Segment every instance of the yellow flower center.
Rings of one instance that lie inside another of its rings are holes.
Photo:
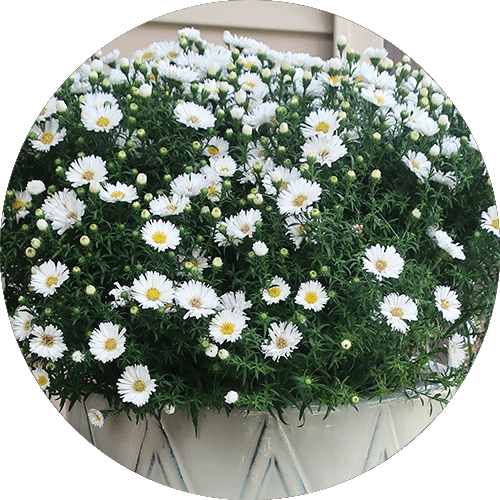
[[[117,347],[117,343],[116,339],[112,338],[110,338],[106,340],[104,347],[107,351],[112,351],[116,349]]]
[[[138,380],[134,382],[133,387],[134,391],[137,392],[142,392],[146,389],[146,385],[142,380]]]
[[[276,347],[279,349],[283,349],[287,347],[288,346],[288,342],[283,337],[279,337],[276,342]]]
[[[447,310],[449,309],[451,304],[450,303],[447,299],[441,299],[440,304],[442,309]]]
[[[278,287],[280,286],[274,286],[270,288],[268,292],[271,297],[274,298],[275,298],[281,295],[281,289]]]
[[[209,186],[208,189],[208,197],[212,197],[217,196],[217,188],[214,186]]]
[[[195,116],[196,115],[192,115],[188,117],[187,121],[192,122],[190,123],[196,124],[200,123],[200,121],[199,117]]]
[[[319,152],[318,151],[318,155],[321,159],[325,159],[330,153],[330,151],[325,149]]]
[[[91,170],[87,170],[83,173],[82,178],[85,180],[90,181],[94,179],[95,174],[96,173]]]
[[[142,57],[143,60],[151,59],[153,57],[153,53],[151,52],[145,52]]]
[[[404,313],[403,309],[400,307],[394,307],[396,308],[392,308],[390,311],[391,314],[396,317],[401,318],[403,317]]]
[[[37,380],[38,384],[42,387],[47,384],[47,380],[45,376],[41,375],[37,378]]]
[[[177,205],[173,204],[167,204],[166,207],[167,210],[172,211],[172,212],[177,210]]]
[[[126,194],[121,191],[117,190],[111,193],[111,197],[115,199],[124,199],[125,195]]]
[[[414,160],[412,160],[411,163],[412,167],[417,170],[421,169],[420,168],[420,167],[419,163]]]
[[[329,78],[331,83],[334,85],[338,84],[341,81],[339,76],[333,75],[332,74]]]
[[[250,227],[248,223],[244,223],[240,228],[240,231],[245,234],[249,232],[250,231]]]
[[[52,143],[54,139],[54,135],[52,133],[48,132],[44,132],[41,137],[40,140],[43,144],[47,145]]]
[[[305,296],[304,299],[308,304],[312,304],[318,301],[318,294],[312,291],[308,291]]]
[[[189,304],[191,307],[199,309],[202,305],[202,301],[200,297],[193,297],[189,302]]]
[[[253,89],[256,85],[256,83],[251,81],[247,81],[246,83],[245,81],[245,85]]]
[[[380,259],[375,262],[374,266],[378,272],[380,272],[384,271],[387,267],[387,262],[384,260]]]
[[[46,286],[49,287],[54,286],[58,284],[58,278],[54,276],[48,276],[46,280]]]
[[[159,232],[155,232],[152,237],[153,241],[157,244],[163,244],[166,242],[167,238],[165,234],[165,233],[158,231]]]
[[[47,110],[47,109],[48,108],[44,107],[39,114],[40,116],[44,116]]]
[[[220,330],[223,335],[230,335],[234,332],[235,328],[235,326],[233,323],[225,322],[227,323],[223,323]]]
[[[302,194],[300,195],[298,195],[293,199],[292,204],[297,207],[301,207],[307,199],[307,196]]]
[[[66,219],[71,219],[76,220],[78,219],[78,215],[74,212],[69,212],[66,217],[68,218]]]
[[[52,347],[54,344],[54,339],[52,336],[48,335],[42,335],[41,340],[41,344],[46,347]]]
[[[327,122],[323,121],[322,121],[318,123],[315,129],[318,132],[328,133],[329,129],[329,125]]]
[[[23,209],[25,205],[23,201],[19,200],[16,200],[13,205],[13,210],[15,210],[19,211]]]
[[[491,226],[496,229],[499,229],[500,225],[499,223],[499,219],[497,218],[498,219],[493,219],[491,222]]]
[[[31,328],[31,320],[26,320],[23,325],[23,330],[25,331],[29,331]]]
[[[382,104],[386,101],[385,100],[383,96],[379,94],[380,95],[375,95],[375,100],[376,100],[378,104]]]
[[[215,146],[211,145],[213,146],[209,146],[208,149],[209,154],[213,155],[217,155],[219,153],[219,149]]]
[[[160,293],[158,289],[153,287],[152,286],[146,293],[146,298],[151,301],[158,301],[160,297]]]
[[[110,119],[106,117],[102,116],[96,121],[96,125],[100,127],[105,127],[109,125],[110,121]]]

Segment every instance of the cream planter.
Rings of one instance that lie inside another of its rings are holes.
[[[64,416],[73,427],[97,448],[114,460],[133,471],[154,481],[179,490],[217,498],[251,500],[288,497],[316,491],[333,486],[356,476],[374,467],[393,455],[421,433],[441,411],[441,405],[427,397],[411,399],[402,392],[381,402],[362,400],[358,406],[358,411],[351,407],[339,408],[324,419],[325,411],[307,413],[305,424],[300,426],[297,409],[291,408],[285,411],[286,425],[267,413],[243,413],[236,410],[229,415],[209,409],[200,412],[197,435],[192,423],[181,410],[171,415],[162,413],[160,422],[151,416],[137,424],[124,415],[107,417],[103,428],[91,427],[86,413],[91,408],[106,408],[105,401],[96,396],[89,398],[85,404],[78,403],[68,412],[63,410]]]

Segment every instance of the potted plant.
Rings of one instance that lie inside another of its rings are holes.
[[[152,44],[129,61],[116,53],[96,54],[60,87],[38,117],[18,157],[6,197],[0,245],[4,293],[14,332],[40,386],[64,407],[69,420],[91,439],[116,433],[118,426],[139,439],[139,454],[123,458],[141,473],[163,470],[162,457],[170,456],[170,473],[152,478],[192,492],[197,479],[186,471],[201,464],[179,460],[179,450],[200,445],[212,457],[226,424],[249,440],[250,451],[231,495],[263,499],[268,470],[285,471],[284,496],[332,485],[324,477],[310,479],[301,460],[267,460],[262,443],[268,439],[283,451],[280,457],[295,456],[294,438],[305,450],[320,426],[336,441],[328,419],[342,432],[339,414],[367,429],[399,427],[413,429],[413,434],[383,446],[384,456],[365,455],[359,468],[347,471],[345,479],[371,467],[413,438],[430,419],[409,426],[409,413],[446,402],[468,372],[488,324],[497,287],[499,221],[492,190],[482,158],[463,119],[436,84],[422,70],[412,69],[407,58],[394,64],[383,50],[347,51],[345,37],[336,38],[340,56],[326,61],[304,54],[280,53],[254,40],[224,33],[224,48],[206,43],[195,28],[184,28],[177,41]],[[371,450],[378,437],[373,433],[365,439]],[[116,440],[106,452],[120,455]],[[172,441],[185,435],[189,446]],[[207,435],[211,447],[198,443]],[[220,446],[224,454],[235,448]]]

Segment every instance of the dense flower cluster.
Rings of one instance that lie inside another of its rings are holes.
[[[499,220],[489,179],[471,134],[451,102],[423,70],[412,69],[407,58],[395,64],[383,49],[369,49],[362,55],[345,49],[344,37],[338,39],[339,56],[326,61],[306,54],[277,52],[254,40],[224,32],[225,47],[206,43],[195,28],[180,29],[178,41],[155,43],[136,53],[134,61],[98,52],[62,85],[41,112],[27,138],[14,170],[5,201],[1,253],[6,299],[15,335],[40,386],[50,395],[71,403],[98,392],[106,397],[110,407],[90,410],[89,421],[100,428],[108,411],[134,411],[139,415],[185,408],[194,419],[202,406],[278,411],[293,403],[303,411],[313,402],[333,408],[340,404],[357,404],[361,395],[382,395],[401,388],[421,392],[439,383],[444,401],[448,387],[461,383],[476,353],[491,314],[498,276]]]

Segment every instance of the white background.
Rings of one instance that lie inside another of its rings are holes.
[[[0,86],[0,131],[2,159],[0,192],[3,199],[11,169],[22,143],[39,111],[64,79],[91,54],[129,29],[177,8],[181,2],[150,0],[143,2],[101,1],[69,2],[65,0],[9,2],[8,12],[4,8],[0,37],[2,50]],[[324,3],[317,0],[304,0],[298,3],[327,10],[356,22],[389,40],[415,59],[437,81],[460,110],[472,131],[485,159],[498,197],[500,182],[498,155],[499,77],[496,2],[480,0],[468,3],[445,0],[433,3],[362,0]],[[2,302],[0,310],[1,395],[0,428],[2,443],[0,451],[1,490],[12,495],[35,494],[38,500],[70,497],[75,500],[86,499],[90,496],[131,498],[166,497],[175,500],[199,499],[167,488],[134,474],[98,452],[73,430],[53,408],[35,382],[18,349]],[[351,481],[308,497],[312,500],[325,500],[332,497],[386,499],[454,498],[465,499],[474,494],[481,498],[492,498],[497,490],[499,431],[498,361],[500,312],[498,307],[482,350],[469,376],[454,399],[432,425],[412,443],[387,462]],[[204,1],[184,0],[183,6],[198,5]]]

